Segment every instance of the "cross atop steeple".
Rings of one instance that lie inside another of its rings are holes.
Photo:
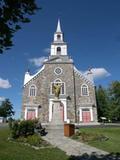
[[[60,19],[58,19],[58,22],[56,32],[63,32],[61,30]]]

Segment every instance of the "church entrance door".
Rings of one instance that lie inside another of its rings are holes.
[[[59,112],[58,110],[61,120],[64,121],[62,122],[67,121],[67,106],[66,99],[60,99],[61,103],[60,101]],[[50,99],[49,102],[49,122],[51,122],[53,118],[54,108],[54,102],[53,104],[54,99]]]
[[[31,119],[35,119],[35,109],[29,109],[27,112],[27,120]]]
[[[91,117],[90,110],[86,108],[87,109],[82,109],[82,119],[84,123],[87,123],[91,121]]]

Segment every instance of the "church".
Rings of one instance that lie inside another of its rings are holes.
[[[68,54],[67,44],[64,40],[64,35],[61,29],[60,19],[58,20],[56,32],[54,34],[53,42],[51,43],[51,47],[49,57],[43,63],[43,65],[35,75],[31,75],[29,71],[25,73],[23,89],[22,108],[22,119],[33,119],[37,118],[43,123],[48,124],[52,121],[54,112],[54,105],[53,101],[55,97],[54,92],[54,85],[57,84],[61,85],[59,99],[60,100],[59,111],[60,116],[63,123],[67,123],[72,122],[70,123],[89,124],[93,124],[97,123],[97,109],[95,92],[95,88],[93,80],[93,76],[91,70],[88,70],[86,75],[81,73],[74,65],[73,61]]]

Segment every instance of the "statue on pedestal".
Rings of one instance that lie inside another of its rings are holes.
[[[61,88],[61,84],[57,83],[58,84],[54,84],[53,89],[53,91],[55,95],[55,97],[59,99],[60,92]]]

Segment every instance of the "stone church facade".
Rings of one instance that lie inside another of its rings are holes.
[[[97,123],[97,110],[95,93],[95,89],[90,69],[86,75],[83,75],[74,65],[73,60],[69,56],[67,50],[67,45],[64,41],[63,34],[61,30],[60,22],[58,19],[57,29],[54,35],[54,39],[51,45],[50,54],[48,58],[44,62],[42,67],[36,74],[32,75],[28,72],[25,73],[24,84],[23,89],[22,112],[22,119],[30,119],[39,118],[42,123],[48,123],[52,121],[53,111],[53,101],[55,97],[53,87],[56,83],[61,85],[60,96],[59,95],[60,105],[60,115],[63,122],[82,123]]]

